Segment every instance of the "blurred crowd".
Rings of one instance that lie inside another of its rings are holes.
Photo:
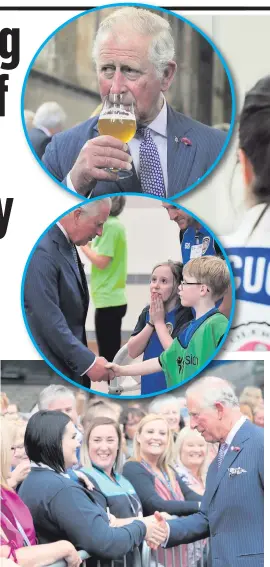
[[[37,553],[41,553],[43,565],[49,565],[64,555],[69,566],[74,567],[80,564],[80,560],[70,541],[74,541],[76,526],[80,533],[81,549],[104,560],[127,554],[127,564],[132,566],[131,547],[155,537],[154,512],[159,511],[167,518],[192,514],[197,511],[204,491],[208,467],[217,454],[218,443],[208,443],[196,429],[191,429],[185,399],[168,394],[152,400],[148,406],[144,401],[132,400],[125,407],[114,401],[87,394],[82,390],[73,391],[62,385],[50,385],[41,391],[37,403],[30,414],[21,413],[19,407],[2,392],[1,397],[2,442],[1,447],[1,556],[5,558],[7,567],[14,561],[22,567],[36,565]],[[248,386],[243,389],[239,398],[241,412],[259,427],[264,427],[264,399],[260,388]],[[205,565],[205,554],[201,546],[196,547],[188,545],[181,545],[183,567]],[[98,532],[89,543],[89,528]],[[90,519],[85,522],[81,517],[88,509]],[[128,543],[124,540],[127,535],[122,526],[129,526]],[[25,503],[32,513],[28,518],[25,514]],[[46,542],[61,541],[56,554],[55,544]],[[63,541],[63,534],[67,534],[71,534],[69,541]],[[56,502],[54,512],[50,508],[52,500]],[[75,496],[71,493],[69,483],[75,488]],[[166,564],[171,565],[173,559],[168,556]],[[76,494],[76,486],[85,488]],[[63,486],[57,486],[60,476]],[[36,546],[36,535],[41,545]],[[89,565],[96,565],[91,558]]]

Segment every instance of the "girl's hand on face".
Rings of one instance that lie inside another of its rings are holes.
[[[165,311],[163,301],[160,295],[156,293],[151,301],[149,313],[150,315],[150,322],[151,322],[155,325],[160,322],[164,322],[165,318]]]

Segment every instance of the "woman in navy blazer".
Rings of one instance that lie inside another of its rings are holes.
[[[66,471],[77,463],[76,450],[78,445],[75,427],[68,416],[60,412],[41,411],[31,416],[26,429],[25,442],[26,451],[32,463],[32,469],[26,480],[22,484],[19,492],[21,497],[30,510],[33,518],[36,531],[41,543],[51,542],[64,538],[71,542],[78,549],[83,549],[93,556],[94,565],[97,558],[114,559],[124,556],[135,546],[140,546],[146,534],[146,520],[135,520],[128,525],[115,528],[110,526],[109,518],[106,512],[95,500],[93,493],[84,488],[70,479]]]

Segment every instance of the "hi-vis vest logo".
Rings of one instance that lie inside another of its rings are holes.
[[[179,356],[176,361],[179,370],[179,374],[182,372],[185,366],[193,365],[194,366],[198,366],[199,360],[197,356],[190,354],[191,355],[186,355],[183,357],[181,357]]]
[[[236,293],[236,299],[265,305],[269,307],[270,303],[270,252],[269,248],[228,248],[226,251],[230,260],[235,279]]]
[[[202,241],[202,255],[204,255],[209,247],[210,243],[210,238],[209,236],[205,236]]]

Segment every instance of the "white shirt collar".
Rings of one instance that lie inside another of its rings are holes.
[[[48,137],[52,137],[52,135],[50,131],[50,129],[49,131],[46,127],[42,126],[36,126],[36,128],[37,128],[44,132]]]
[[[56,224],[62,232],[68,241],[70,244],[71,242],[71,241],[68,234],[65,229],[60,222],[56,222]]]
[[[161,110],[154,120],[148,125],[149,128],[155,132],[167,138],[167,105],[164,95],[163,97],[163,105]]]
[[[239,418],[239,419],[234,425],[233,427],[227,436],[228,437],[224,440],[227,444],[229,446],[233,440],[233,439],[238,431],[246,420],[248,418],[244,415]]]
[[[30,461],[30,464],[31,468],[41,468],[49,470],[53,470],[51,471],[56,472],[54,469],[47,465],[40,462],[41,463],[36,463],[32,461]],[[71,477],[67,474],[69,473],[63,473],[61,472],[60,474],[65,477],[68,478],[70,478]]]

